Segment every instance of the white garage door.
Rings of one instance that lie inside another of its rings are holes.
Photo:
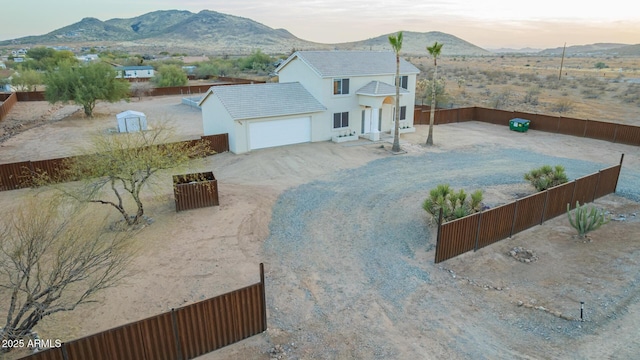
[[[311,141],[311,117],[304,117],[302,118],[284,119],[267,121],[251,122],[249,125],[249,149],[256,149],[287,145],[307,142]]]

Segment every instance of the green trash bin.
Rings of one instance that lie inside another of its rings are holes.
[[[531,120],[527,120],[519,118],[515,118],[510,120],[509,124],[510,130],[521,132],[525,132],[529,129],[530,121]]]

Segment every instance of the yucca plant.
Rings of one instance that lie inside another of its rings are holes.
[[[469,195],[463,190],[456,192],[447,184],[441,184],[431,190],[428,198],[423,201],[423,209],[433,216],[434,218],[438,216],[441,208],[443,211],[443,217],[445,221],[448,221],[464,217],[480,210],[483,197],[482,191],[478,190]]]
[[[580,205],[577,201],[573,217],[572,217],[570,209],[570,204],[567,204],[567,212],[570,224],[578,231],[579,238],[584,238],[587,233],[597,229],[604,224],[609,223],[609,218],[605,215],[604,211],[593,206]]]
[[[537,169],[534,169],[524,175],[524,179],[530,182],[539,192],[547,189],[567,182],[568,180],[563,166],[559,165],[552,167],[549,165],[545,165]]]

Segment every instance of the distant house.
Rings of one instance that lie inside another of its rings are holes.
[[[138,78],[152,78],[154,75],[154,68],[151,66],[121,66],[115,68],[118,73],[116,77],[119,78],[131,79]]]
[[[82,55],[75,57],[81,62],[88,62],[97,61],[99,60],[99,56],[96,54],[85,54],[87,55]]]
[[[394,52],[350,51],[300,51],[293,54],[276,69],[280,83],[219,86],[210,88],[199,104],[202,109],[204,135],[228,133],[230,150],[236,154],[262,148],[306,142],[326,141],[338,137],[355,134],[375,141],[379,139],[381,131],[390,133],[394,130],[396,61]],[[402,132],[415,131],[413,120],[416,80],[419,69],[402,58],[400,64],[400,111],[399,126]]]

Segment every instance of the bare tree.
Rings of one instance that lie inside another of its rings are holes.
[[[103,223],[97,222],[94,215],[91,219],[80,216],[77,211],[66,209],[58,203],[40,199],[27,201],[17,211],[4,214],[0,229],[0,293],[3,299],[0,308],[6,319],[0,333],[0,339],[4,341],[22,339],[31,335],[33,329],[43,318],[59,312],[72,311],[79,305],[95,301],[96,294],[115,285],[126,276],[126,268],[132,256],[129,245],[133,232],[110,232]],[[2,352],[9,352],[11,348],[2,347]]]
[[[117,210],[129,226],[141,223],[144,215],[144,207],[141,195],[143,189],[152,184],[156,174],[161,170],[187,166],[194,158],[213,153],[209,148],[208,143],[203,141],[169,143],[172,131],[165,125],[160,125],[151,130],[132,133],[112,134],[99,134],[93,139],[89,148],[83,150],[84,155],[71,159],[66,165],[66,178],[82,179],[83,185],[79,188],[58,187],[66,194],[82,202],[103,204],[111,206]],[[129,206],[135,207],[135,211],[130,211]]]
[[[135,82],[131,84],[130,89],[131,95],[138,98],[139,101],[143,96],[149,96],[153,89],[153,87],[151,83],[147,81],[144,81],[140,82]]]

